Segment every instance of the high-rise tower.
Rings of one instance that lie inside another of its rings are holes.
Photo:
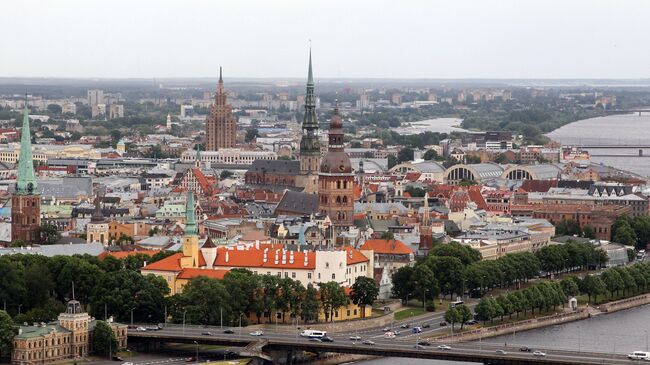
[[[342,123],[337,103],[335,107],[333,116],[331,117],[329,133],[328,151],[321,161],[318,186],[319,204],[319,211],[324,214],[328,215],[334,226],[339,227],[351,226],[353,223],[353,205],[354,195],[353,191],[354,179],[350,160],[348,154],[344,151]]]
[[[318,122],[316,114],[316,103],[314,93],[314,84],[312,68],[312,63],[311,50],[310,48],[308,74],[308,78],[306,86],[305,111],[302,127],[302,137],[300,143],[300,169],[303,181],[302,184],[307,192],[317,192],[318,169],[320,164],[320,145],[318,137]]]
[[[27,105],[25,105],[23,116],[23,123],[21,131],[21,141],[19,157],[18,175],[15,187],[15,191],[12,197],[12,206],[11,210],[12,220],[12,241],[21,240],[27,243],[34,243],[38,238],[38,230],[41,224],[40,209],[40,197],[37,191],[37,183],[34,171],[29,120]]]
[[[236,143],[236,123],[232,113],[232,106],[227,103],[227,95],[225,93],[221,67],[220,68],[220,76],[214,102],[205,123],[206,133],[206,151],[213,151],[226,148],[234,148]]]

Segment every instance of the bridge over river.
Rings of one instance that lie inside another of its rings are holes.
[[[227,329],[192,326],[170,325],[161,330],[141,332],[129,331],[128,338],[130,345],[143,350],[155,348],[164,343],[186,343],[231,346],[260,351],[258,355],[247,353],[241,355],[256,356],[261,364],[272,355],[276,364],[275,356],[281,356],[288,364],[292,364],[294,355],[299,352],[355,354],[389,357],[414,358],[510,365],[523,364],[564,364],[568,365],[623,364],[638,364],[638,361],[628,360],[624,354],[616,354],[596,352],[584,352],[545,348],[538,349],[545,352],[547,356],[536,356],[529,352],[522,352],[517,348],[510,348],[474,342],[453,344],[449,349],[438,348],[439,343],[433,343],[429,346],[415,346],[419,339],[416,335],[400,336],[393,339],[373,338],[374,344],[365,344],[358,340],[350,340],[350,333],[329,333],[334,342],[318,342],[299,336],[298,330],[289,331],[285,330],[265,331],[263,336],[253,336],[244,329],[235,327]],[[497,350],[505,350],[505,353],[498,353]]]

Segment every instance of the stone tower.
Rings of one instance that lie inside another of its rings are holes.
[[[224,85],[222,77],[222,71],[220,66],[220,76],[214,103],[211,107],[210,112],[205,122],[206,134],[206,151],[213,151],[226,148],[234,148],[236,143],[236,123],[232,113],[232,106],[227,103],[227,96],[224,89]]]
[[[195,268],[199,266],[199,238],[197,233],[197,229],[195,217],[194,191],[188,190],[186,209],[186,214],[185,233],[182,239],[182,248],[183,256],[181,259],[181,268]]]
[[[23,116],[23,122],[21,132],[21,141],[19,159],[18,174],[12,201],[11,214],[12,218],[11,229],[12,241],[21,240],[27,243],[34,243],[38,238],[38,230],[41,224],[40,207],[40,197],[37,191],[37,183],[34,171],[29,120],[27,105],[25,105]]]
[[[313,78],[311,50],[310,49],[308,72],[308,78],[306,87],[305,108],[305,112],[302,127],[302,137],[300,143],[300,171],[302,180],[301,184],[306,192],[316,192],[318,189],[318,170],[320,163],[320,145],[318,137],[318,122],[315,109],[316,103],[314,93],[314,82]]]
[[[100,197],[99,192],[95,198],[94,205],[95,207],[90,222],[86,224],[86,235],[88,243],[93,242],[99,242],[106,246],[109,244],[109,228],[108,224],[105,220],[103,214],[100,202]]]
[[[319,211],[324,214],[328,215],[334,226],[339,228],[353,225],[353,205],[354,195],[353,191],[354,179],[350,160],[348,154],[344,151],[342,123],[337,102],[330,123],[328,146],[328,152],[322,160],[320,167],[318,188],[319,202]]]
[[[429,197],[428,192],[426,192],[424,198],[423,212],[422,219],[419,230],[420,232],[419,249],[423,251],[428,252],[431,248],[433,244],[433,239],[431,223],[430,216],[429,203],[428,205]]]

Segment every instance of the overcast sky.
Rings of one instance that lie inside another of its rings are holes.
[[[43,77],[215,77],[221,64],[226,77],[306,77],[309,38],[313,46],[315,77],[354,78],[375,77],[390,78],[650,78],[650,1],[600,0],[518,0],[434,1],[370,0],[281,1],[209,0],[107,0],[103,1],[83,0],[5,0],[0,7],[0,33],[2,37],[0,57],[0,77],[36,76]]]

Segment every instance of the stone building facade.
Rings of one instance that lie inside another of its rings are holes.
[[[210,112],[205,122],[206,134],[205,146],[207,151],[214,151],[226,148],[234,148],[236,144],[236,121],[232,114],[232,106],[227,103],[227,96],[224,89],[224,84],[220,67],[220,77],[214,103],[211,107]]]

